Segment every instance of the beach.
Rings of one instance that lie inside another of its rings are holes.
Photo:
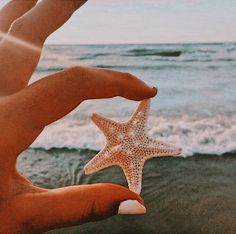
[[[84,224],[77,227],[53,231],[48,233],[167,233],[236,233],[236,185],[235,181],[236,171],[236,96],[235,92],[236,88],[236,50],[235,43],[220,43],[214,44],[133,45],[49,45],[45,47],[39,64],[31,82],[35,81],[49,74],[77,64],[88,66],[113,69],[134,74],[152,86],[158,86],[159,92],[157,96],[151,100],[151,105],[147,133],[153,138],[183,148],[182,157],[153,158],[146,163],[144,168],[142,193],[147,209],[147,214],[139,216],[116,216],[100,222]],[[127,186],[124,175],[120,168],[116,167],[109,168],[89,176],[84,176],[83,167],[104,146],[105,140],[103,135],[90,119],[91,115],[95,112],[117,121],[127,121],[139,103],[119,98],[115,98],[107,100],[96,100],[84,102],[74,111],[62,119],[46,127],[30,148],[19,157],[17,166],[19,170],[37,185],[46,188],[56,188],[64,186],[108,182]]]
[[[157,233],[236,233],[236,185],[235,181],[236,173],[236,153],[219,156],[213,155],[197,155],[185,158],[154,158],[146,162],[143,175],[143,186],[141,195],[144,199],[147,210],[147,214],[139,216],[115,216],[107,220],[91,223],[84,224],[80,226],[47,232],[51,234],[82,233]],[[48,151],[41,149],[26,151],[18,160],[18,166],[24,174],[36,184],[43,187],[50,188],[73,185],[105,182],[114,183],[127,186],[123,172],[117,167],[109,168],[89,176],[84,175],[83,170],[84,163],[88,162],[96,153],[96,151],[84,150],[52,149]]]

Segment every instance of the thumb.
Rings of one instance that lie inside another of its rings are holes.
[[[48,190],[38,193],[28,193],[16,196],[9,206],[9,209],[18,214],[16,220],[21,227],[24,233],[39,232],[44,232],[53,229],[70,226],[77,225],[82,223],[104,219],[117,214],[142,214],[146,212],[142,198],[137,194],[121,186],[113,184],[105,184],[99,184],[72,186],[63,188]]]
[[[112,184],[107,184],[97,184],[89,185],[87,197],[89,198],[90,208],[87,212],[87,216],[89,220],[98,220],[106,218],[118,214],[142,214],[146,213],[146,209],[144,206],[144,202],[142,198],[137,194],[131,191],[124,187],[118,185]]]

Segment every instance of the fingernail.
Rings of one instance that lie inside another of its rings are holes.
[[[136,200],[128,200],[121,202],[118,210],[118,214],[145,214],[146,212],[146,208]]]

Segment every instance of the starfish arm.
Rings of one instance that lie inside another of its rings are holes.
[[[115,148],[108,145],[106,145],[104,149],[101,151],[91,160],[85,165],[84,170],[86,175],[92,174],[98,171],[114,165],[116,165],[114,158],[114,155],[116,150]]]
[[[146,99],[142,101],[141,101],[135,112],[133,114],[131,118],[131,119],[135,120],[139,120],[142,119],[147,120],[148,114],[150,107],[150,99]]]
[[[130,190],[138,194],[142,193],[141,192],[142,186],[142,177],[143,169],[145,161],[141,160],[140,161],[136,160],[132,159],[134,160],[128,160],[125,162],[124,162],[119,166],[122,168],[128,183],[128,186]]]
[[[133,129],[135,134],[138,135],[142,134],[146,129],[147,122],[148,118],[148,115],[150,107],[150,99],[146,99],[141,102],[140,103],[138,107],[132,116],[128,123],[131,125],[130,128]]]
[[[109,140],[112,140],[112,135],[115,136],[115,134],[121,125],[112,120],[108,119],[103,116],[99,115],[95,113],[94,112],[91,118],[92,120],[97,126],[104,134],[106,137],[107,139],[109,136]]]
[[[176,147],[170,144],[165,143],[161,141],[154,140],[150,138],[147,137],[146,140],[146,144],[147,146],[145,150],[145,153],[147,157],[147,159],[155,157],[168,156],[176,156],[180,154],[181,152],[181,148]]]

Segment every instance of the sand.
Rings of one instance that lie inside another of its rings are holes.
[[[147,214],[139,216],[115,216],[107,220],[91,223],[84,224],[77,227],[69,228],[47,232],[51,234],[72,233],[88,234],[86,233],[200,233],[236,233],[236,154],[231,153],[222,156],[206,155],[196,155],[192,157],[184,158],[155,158],[148,161],[144,168],[142,196],[144,198],[147,209]],[[32,150],[24,153],[19,160],[18,165],[23,173],[29,177],[35,183],[48,188],[63,186],[74,184],[81,184],[101,182],[111,182],[120,184],[126,186],[125,178],[121,170],[117,167],[106,169],[98,173],[91,176],[85,176],[82,171],[83,166],[96,152],[84,150],[85,151],[67,150],[53,150],[49,151],[41,150]]]

